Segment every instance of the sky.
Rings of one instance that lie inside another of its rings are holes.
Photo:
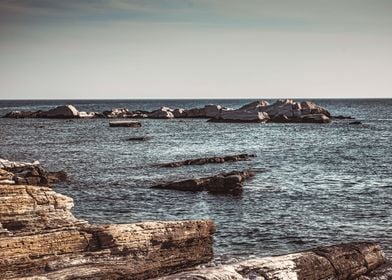
[[[0,0],[0,99],[102,99],[237,98],[392,98],[392,0],[208,0],[38,0]]]

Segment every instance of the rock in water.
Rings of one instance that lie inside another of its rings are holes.
[[[151,187],[157,189],[165,189],[196,192],[201,191],[207,191],[212,194],[221,194],[238,195],[242,193],[243,189],[243,182],[247,179],[256,175],[251,171],[246,170],[242,171],[235,171],[227,173],[223,173],[207,177],[192,179],[177,181],[170,182],[156,185]]]
[[[153,118],[165,119],[169,119],[174,118],[173,111],[175,111],[167,107],[161,107],[161,108],[152,112],[148,114],[148,117]]]
[[[137,128],[142,126],[140,122],[136,121],[110,121],[109,124],[110,127],[130,127]]]
[[[79,117],[79,111],[72,105],[66,105],[64,106],[59,106],[55,108],[50,110],[43,113],[43,117],[50,118],[75,118]]]
[[[163,167],[177,167],[189,165],[200,165],[214,163],[234,162],[237,161],[245,161],[250,160],[251,157],[255,157],[255,155],[245,154],[238,154],[236,155],[222,156],[203,158],[192,159],[181,161],[166,163],[161,164],[157,164],[156,166]]]
[[[243,123],[249,122],[254,123],[260,123],[267,122],[269,119],[269,115],[263,112],[259,112],[258,110],[229,110],[227,111],[222,111],[218,117],[217,118],[213,118],[208,121],[213,122],[231,122],[236,123],[234,122]]]

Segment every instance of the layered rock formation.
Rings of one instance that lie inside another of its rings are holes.
[[[212,235],[215,227],[211,221],[155,222],[148,222],[132,224],[104,225],[91,225],[85,221],[75,218],[70,211],[73,204],[72,199],[55,192],[51,188],[26,185],[12,185],[2,184],[0,188],[0,279],[6,279],[31,276],[40,276],[32,279],[145,279],[179,271],[185,268],[209,261],[213,257],[212,244]]]
[[[217,122],[267,122],[290,123],[327,123],[331,121],[331,114],[324,108],[319,106],[312,102],[296,102],[291,99],[286,99],[282,100],[279,100],[270,105],[267,101],[257,101],[243,106],[237,110],[223,111],[216,117],[211,119],[210,121]]]
[[[201,178],[170,182],[156,185],[151,187],[157,189],[165,189],[196,192],[201,191],[207,191],[212,194],[223,194],[238,195],[242,193],[243,189],[243,182],[247,179],[254,176],[254,172],[247,170],[242,171],[235,171],[227,173],[223,173],[216,175]]]
[[[255,279],[262,280],[323,280],[327,279],[332,280],[348,280],[355,279],[373,270],[383,264],[385,259],[382,249],[378,244],[372,243],[351,243],[325,247],[317,248],[308,251],[287,255],[272,257],[258,258],[244,261],[229,265],[224,265],[215,267],[184,272],[159,279],[164,280],[179,280],[192,279],[215,280],[224,280],[228,279],[235,280]],[[372,278],[364,277],[360,279],[370,279]]]
[[[220,156],[204,158],[191,159],[182,161],[172,162],[168,163],[158,164],[155,166],[164,167],[178,167],[188,165],[201,165],[213,163],[235,162],[236,161],[247,161],[251,159],[253,157],[255,157],[255,155],[243,154],[236,154],[238,155]]]
[[[50,172],[46,170],[41,167],[39,162],[35,161],[31,163],[27,162],[17,162],[1,159],[0,160],[0,184],[25,184],[47,186],[60,181],[67,181],[67,173],[63,171]]]

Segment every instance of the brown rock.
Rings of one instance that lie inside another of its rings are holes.
[[[156,166],[165,167],[178,167],[188,165],[201,165],[213,163],[235,162],[236,161],[245,161],[250,160],[251,157],[255,157],[254,155],[244,154],[239,154],[235,155],[221,156],[216,157],[200,158],[174,162],[159,164]]]
[[[223,173],[216,175],[201,178],[184,180],[180,181],[176,181],[155,185],[150,188],[159,189],[166,189],[184,191],[207,191],[214,194],[222,194],[239,195],[242,191],[243,185],[242,185],[245,180],[255,175],[253,172],[248,170],[242,171],[235,171],[227,173]]]
[[[23,185],[0,185],[0,279],[27,277],[33,279],[143,279],[164,275],[211,260],[213,255],[212,248],[212,235],[214,231],[214,224],[210,221],[147,222],[143,223],[116,225],[91,225],[84,221],[76,218],[70,212],[73,203],[71,198],[59,194],[47,187],[42,187]]]
[[[350,280],[365,274],[371,271],[384,263],[385,259],[381,247],[375,243],[351,243],[319,248],[303,252],[273,257],[258,258],[244,261],[234,264],[215,267],[184,272],[166,277],[160,278],[163,280],[179,280],[192,279],[215,280],[223,280],[230,279],[234,280],[256,279],[267,280],[271,279],[278,280],[322,280],[326,279],[335,280]]]

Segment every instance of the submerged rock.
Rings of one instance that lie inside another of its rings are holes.
[[[147,136],[132,137],[128,138],[127,141],[147,141],[153,138],[152,137],[152,136],[145,135]]]
[[[249,158],[255,157],[255,155],[245,154],[238,154],[236,155],[220,156],[192,159],[181,161],[166,163],[161,164],[157,164],[156,166],[163,167],[178,167],[188,165],[200,165],[214,163],[234,162],[237,161],[246,161],[251,159]]]
[[[363,123],[360,121],[352,121],[354,122],[350,122],[349,125],[359,125]]]
[[[110,127],[130,127],[137,128],[142,126],[140,122],[136,121],[110,121],[109,124]]]

